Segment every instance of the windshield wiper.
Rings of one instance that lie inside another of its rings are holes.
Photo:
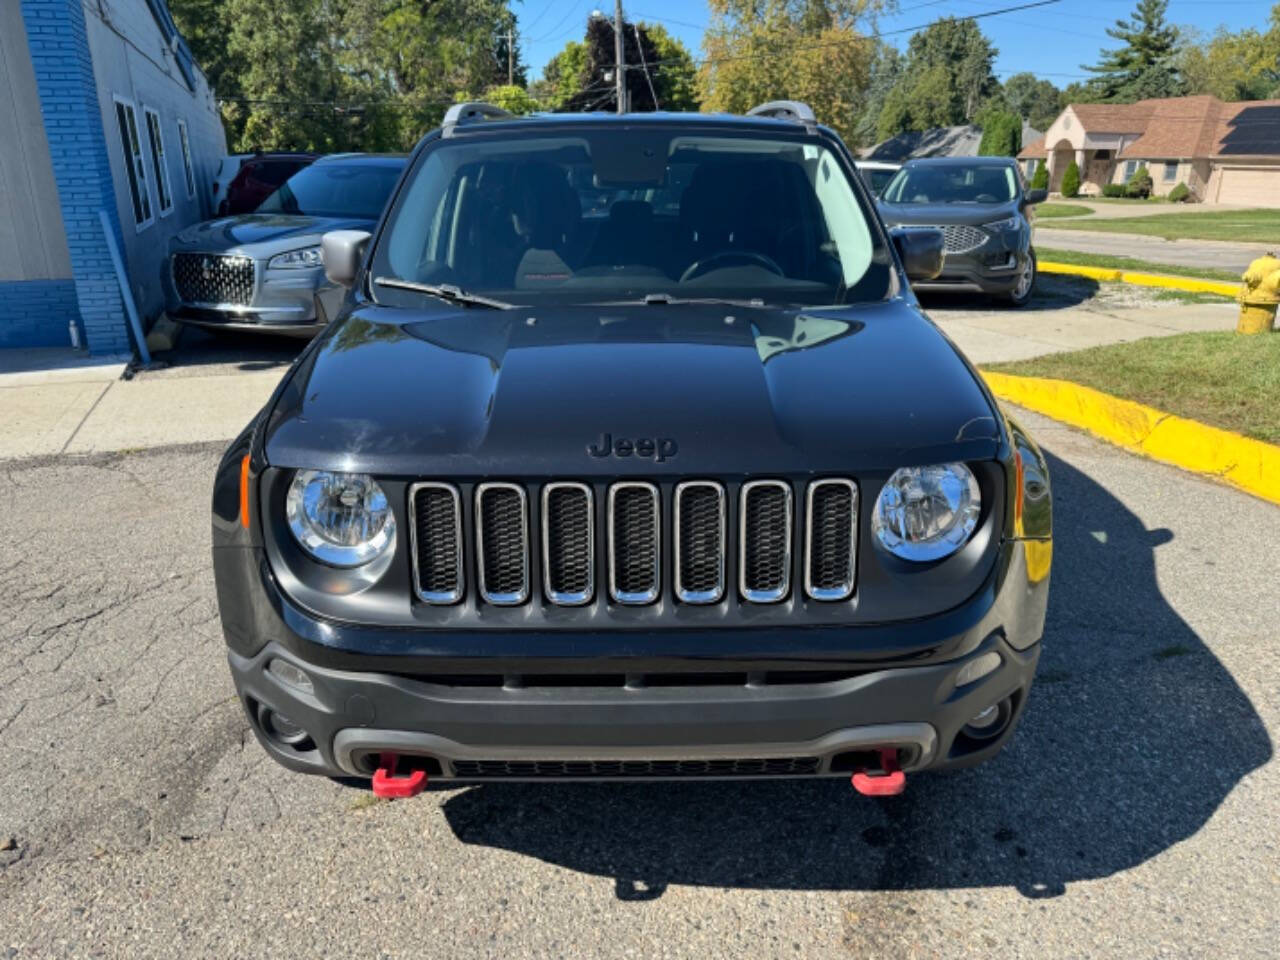
[[[676,305],[721,305],[754,308],[763,308],[767,306],[764,300],[760,298],[741,299],[710,297],[677,297],[664,292],[646,294],[641,300],[634,300],[614,301],[613,304]]]
[[[516,309],[518,305],[468,292],[453,284],[427,284],[393,278],[377,277],[372,281],[376,285],[413,291],[437,297],[448,302],[469,306],[477,306],[501,310]]]

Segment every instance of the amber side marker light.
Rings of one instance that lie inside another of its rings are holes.
[[[240,474],[240,517],[241,525],[247,529],[250,525],[249,502],[249,477],[250,455],[245,455],[242,459]]]

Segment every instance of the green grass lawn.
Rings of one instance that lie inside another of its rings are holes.
[[[1050,202],[1037,204],[1034,208],[1037,219],[1042,218],[1051,219],[1092,215],[1093,211],[1091,208],[1077,204]]]
[[[1066,380],[1270,443],[1280,443],[1280,333],[1244,336],[1229,332],[1211,332],[1152,338],[1009,363],[988,365],[986,369],[1015,375],[1045,377]]]
[[[1138,234],[1173,239],[1196,239],[1232,241],[1246,243],[1280,243],[1280,209],[1250,209],[1242,210],[1175,213],[1152,216],[1129,218],[1074,220],[1068,219],[1054,224],[1055,228]]]
[[[1200,268],[1166,264],[1130,257],[1088,253],[1035,246],[1036,256],[1040,261],[1125,270],[1239,283],[1241,278],[1239,274],[1232,271],[1214,268]]]

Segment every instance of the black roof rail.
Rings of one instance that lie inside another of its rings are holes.
[[[508,119],[513,118],[513,114],[499,107],[484,102],[474,101],[468,101],[450,106],[445,115],[442,124],[443,136],[448,137],[452,135],[455,127],[480,120]]]
[[[769,102],[756,106],[747,112],[747,116],[754,116],[767,117],[801,123],[810,128],[816,127],[817,121],[812,109],[807,103],[791,100],[779,100]]]

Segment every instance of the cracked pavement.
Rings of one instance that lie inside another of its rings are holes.
[[[210,571],[208,501],[219,445],[162,448],[140,453],[0,462],[0,604],[0,956],[861,956],[1273,957],[1280,934],[1280,787],[1273,743],[1280,724],[1280,591],[1275,587],[1280,510],[1228,488],[1118,451],[1032,414],[1023,417],[1052,457],[1057,536],[1046,646],[1025,720],[1009,749],[989,765],[955,774],[913,777],[901,799],[861,799],[842,781],[585,785],[495,785],[431,790],[413,801],[378,802],[362,789],[278,769],[249,734],[226,669]]]

